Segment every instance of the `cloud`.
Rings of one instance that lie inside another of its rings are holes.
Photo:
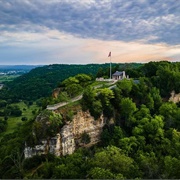
[[[6,26],[13,25],[15,30],[25,30],[30,32],[38,30],[32,28],[38,26],[45,27],[72,34],[79,37],[87,38],[91,38],[126,41],[131,41],[143,39],[147,37],[156,36],[157,38],[153,42],[163,42],[171,44],[178,44],[179,42],[180,17],[179,15],[180,1],[170,0],[134,0],[128,1],[116,0],[118,1],[110,0],[101,1],[97,0],[89,0],[84,1],[80,0],[55,0],[51,1],[45,0],[8,0],[4,1],[0,1],[1,17],[0,24]],[[25,24],[31,26],[29,29],[23,29],[21,26]]]
[[[1,64],[24,64],[25,61],[27,65],[28,64],[52,64],[56,63],[63,64],[78,64],[101,63],[108,63],[109,61],[108,54],[110,50],[112,53],[112,62],[116,63],[133,62],[143,62],[165,60],[178,61],[180,58],[180,45],[154,44],[148,44],[142,41],[134,41],[129,42],[117,41],[107,41],[103,40],[82,38],[76,37],[66,33],[62,33],[56,30],[52,30],[48,29],[42,33],[33,33],[29,34],[28,32],[20,33],[7,33],[2,35],[7,38],[6,43],[3,39],[4,43],[0,43],[0,47],[1,51],[0,56]],[[8,40],[11,38],[12,42]]]
[[[131,42],[113,41],[107,42],[109,41],[93,40],[89,40],[85,46],[84,45],[83,51],[90,51],[95,53],[97,62],[102,62],[100,63],[109,62],[108,53],[110,50],[112,53],[112,61],[117,63],[132,62],[140,62],[159,61],[163,60],[178,61],[180,58],[180,47],[179,45],[171,46],[173,45],[159,44],[145,44],[141,42]],[[100,51],[96,51],[97,48]]]
[[[69,63],[101,63],[110,61],[107,57],[108,52],[112,51],[112,57],[114,62],[144,62],[152,60],[160,60],[164,59],[175,60],[180,60],[179,34],[180,26],[180,1],[174,0],[131,0],[127,1],[121,0],[105,0],[101,1],[97,0],[32,0],[0,0],[0,49],[2,50],[0,54],[0,63],[12,64],[21,64],[25,63],[30,64]]]

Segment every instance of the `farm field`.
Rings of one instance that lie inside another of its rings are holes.
[[[21,75],[4,75],[0,76],[0,83],[2,83],[12,81],[16,78],[20,76]]]

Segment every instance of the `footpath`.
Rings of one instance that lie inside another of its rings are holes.
[[[47,105],[47,108],[45,109],[49,110],[53,110],[51,111],[56,110],[57,110],[57,109],[66,105],[70,103],[75,102],[81,99],[82,99],[83,95],[82,94],[78,96],[71,99],[70,101],[66,102],[62,102],[55,104],[51,105]],[[113,82],[109,82],[105,85],[113,85],[109,87],[109,89],[112,89],[116,87],[116,85],[114,85],[117,81],[111,81]],[[96,85],[98,86],[94,86],[94,88],[98,88],[104,86],[102,85]]]

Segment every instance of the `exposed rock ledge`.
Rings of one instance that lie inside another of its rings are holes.
[[[171,96],[169,100],[170,101],[175,102],[173,103],[177,103],[180,102],[180,92],[179,94],[175,94],[174,90],[173,92],[172,90]]]
[[[106,122],[106,118],[102,115],[98,120],[94,120],[94,119],[90,114],[89,112],[84,112],[81,110],[79,110],[76,115],[74,115],[72,122],[69,122],[62,127],[60,131],[57,135],[56,137],[52,137],[49,142],[49,152],[58,156],[63,155],[71,154],[79,147],[85,146],[85,145],[86,144],[81,143],[81,136],[85,131],[90,137],[90,143],[86,145],[86,146],[90,146],[97,143],[100,139],[100,135],[102,131],[102,129]],[[42,140],[42,144],[41,145],[37,145],[33,148],[29,147],[26,146],[24,152],[25,158],[32,157],[33,155],[40,154],[44,154],[45,152],[47,142],[46,140]]]

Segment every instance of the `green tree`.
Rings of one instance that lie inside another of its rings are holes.
[[[180,155],[180,150],[179,152],[180,146],[180,132],[174,129],[172,131],[171,137],[172,136],[170,139],[171,141],[171,152],[172,156],[177,157],[177,159]]]
[[[159,163],[157,158],[154,152],[146,153],[141,152],[141,153],[138,154],[138,158],[137,159],[139,166],[139,167],[142,171],[143,175],[142,178],[154,179],[159,178],[160,178],[160,174]]]
[[[7,101],[5,100],[0,100],[0,108],[5,107],[6,107],[7,103]]]
[[[72,84],[79,84],[79,80],[74,77],[70,77],[66,79],[61,83],[66,87]]]
[[[104,76],[104,72],[102,67],[100,67],[97,72],[96,77],[100,77]]]
[[[159,109],[159,113],[164,117],[165,127],[165,128],[169,129],[167,128],[173,127],[177,127],[175,126],[175,122],[176,114],[178,109],[176,105],[177,104],[175,104],[171,102],[167,102],[163,104],[162,104],[160,108]]]
[[[138,120],[140,120],[146,117],[149,118],[151,117],[149,108],[148,108],[143,104],[142,104],[139,110],[135,113],[134,117]]]
[[[159,89],[158,89],[155,87],[154,87],[150,90],[151,98],[154,100],[150,100],[154,102],[152,102],[153,104],[153,106],[155,110],[158,110],[159,108],[162,104],[162,98],[161,98]]]
[[[21,120],[23,121],[27,121],[27,117],[22,117]]]
[[[107,106],[110,105],[110,101],[113,97],[114,99],[114,96],[113,91],[107,88],[105,88],[101,90],[99,94],[99,97],[103,106]]]
[[[86,159],[82,153],[78,151],[72,154],[62,158],[58,165],[56,165],[53,171],[53,175],[52,178],[55,179],[85,179],[86,175],[86,173],[89,167],[88,163],[88,159]]]
[[[101,90],[99,94],[99,98],[101,102],[103,109],[103,113],[107,118],[111,118],[113,115],[113,108],[111,104],[111,101],[114,97],[113,91],[107,88],[105,88]]]
[[[57,113],[52,112],[45,110],[47,111],[42,112],[41,116],[39,116],[33,124],[33,130],[35,134],[36,138],[37,141],[40,142],[40,140],[45,139],[47,140],[46,149],[46,153],[48,153],[49,149],[49,144],[50,138],[54,136],[58,133],[60,128],[63,123],[62,122],[62,116],[59,114],[55,114]]]
[[[11,105],[7,106],[4,110],[4,114],[7,116],[14,116],[18,117],[22,115],[22,112],[20,108],[18,107],[20,106],[14,105]]]
[[[149,92],[145,98],[146,103],[145,101],[145,103],[147,107],[151,110],[155,109],[154,108],[154,102],[153,98]]]
[[[90,114],[96,119],[97,119],[102,115],[103,109],[102,105],[100,101],[96,100],[97,101],[93,101],[92,105],[89,110],[90,110]]]
[[[96,168],[92,168],[89,173],[88,176],[89,177],[92,179],[115,179],[115,175],[108,169],[104,169],[99,167],[94,167]],[[122,178],[123,180],[123,175]]]
[[[79,80],[79,82],[82,87],[86,87],[90,82],[92,79],[89,75],[85,74],[79,74],[74,77]]]
[[[82,92],[83,88],[78,84],[74,84],[76,83],[68,85],[65,89],[70,97],[73,97],[80,94]]]
[[[118,175],[116,174],[121,174],[126,178],[134,178],[138,176],[134,174],[136,168],[135,167],[133,163],[134,163],[132,158],[125,156],[120,149],[114,146],[108,146],[107,148],[99,152],[95,153],[94,157],[92,161],[92,168],[97,167],[98,167],[105,170],[110,170],[107,172],[111,172],[113,174]]]
[[[160,142],[161,144],[161,142],[164,137],[164,131],[163,126],[164,128],[164,123],[162,117],[160,116],[156,116],[153,118],[144,118],[138,121],[138,125],[135,127],[134,127],[132,132],[135,137],[142,136],[144,136],[147,144],[153,144],[155,149],[157,147]]]
[[[123,131],[121,127],[119,126],[109,125],[111,126],[108,126],[104,127],[104,129],[101,135],[101,143],[104,147],[110,145],[111,145],[115,146],[120,147],[119,144],[120,139],[121,139],[125,136]]]
[[[141,146],[138,140],[135,136],[130,136],[132,137],[125,137],[119,140],[119,147],[121,147],[121,148],[125,154],[129,156],[130,155],[135,154],[138,148]]]
[[[127,98],[122,98],[120,105],[120,113],[123,119],[124,118],[126,120],[131,116],[132,116],[133,113],[137,110],[136,105],[132,100],[133,99]]]
[[[149,77],[156,76],[156,72],[158,68],[158,66],[156,66],[160,63],[156,62],[150,62],[145,64],[143,64],[145,65],[141,67],[141,69],[143,73],[146,77]]]
[[[133,84],[132,80],[123,79],[123,80],[117,82],[117,86],[120,90],[121,89],[123,96],[126,96],[127,97],[131,91],[132,89]]]
[[[165,179],[178,179],[180,176],[180,160],[174,157],[169,156],[165,156],[164,160],[163,177]]]
[[[6,120],[0,119],[0,133],[5,131],[7,127],[8,124]]]
[[[112,104],[115,108],[116,109],[118,109],[116,110],[120,109],[120,103],[123,96],[122,95],[122,90],[116,87],[117,88],[113,88],[114,98],[111,100]]]
[[[83,110],[87,110],[91,108],[93,103],[96,99],[96,92],[92,86],[89,86],[84,90],[83,95],[81,102],[81,103]]]
[[[180,73],[170,69],[170,67],[165,67],[167,68],[160,67],[157,72],[158,78],[157,76],[156,84],[157,84],[156,86],[160,89],[161,93],[162,96],[165,97],[169,97],[171,92],[174,90],[178,93],[179,91],[179,89],[178,89],[180,86],[179,87],[180,82],[178,78],[179,76],[180,78]]]

